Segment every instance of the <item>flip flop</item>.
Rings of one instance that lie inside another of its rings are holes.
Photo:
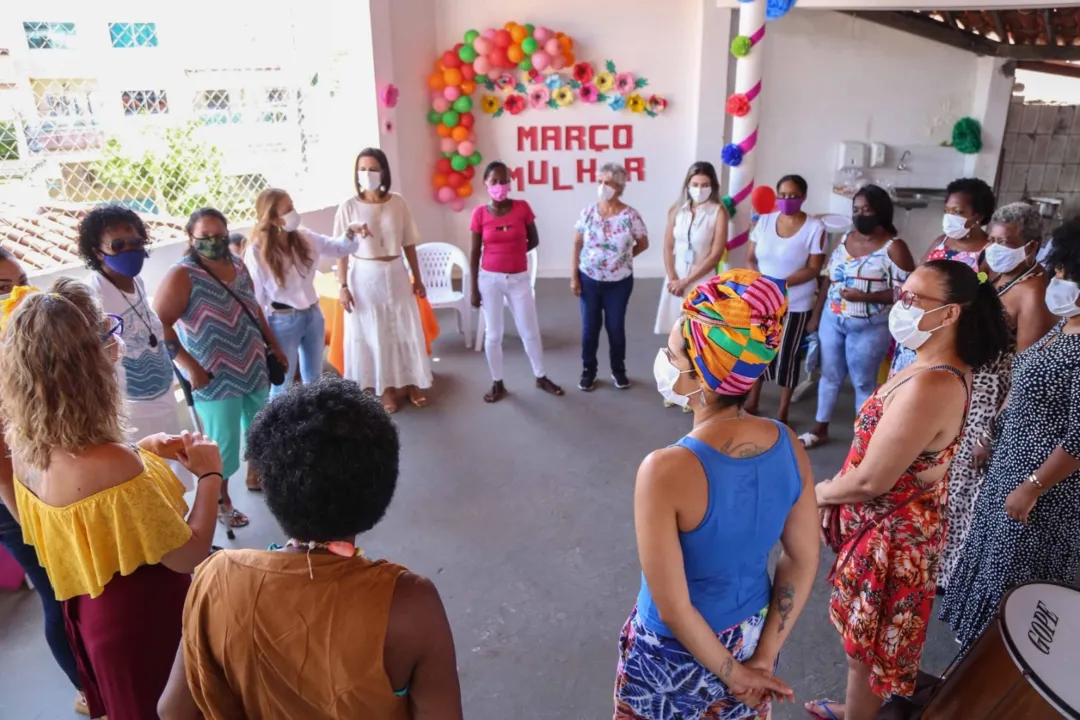
[[[841,703],[827,699],[813,701],[809,704],[820,709],[826,713],[826,715],[822,716],[812,712],[804,707],[807,713],[813,717],[822,718],[826,718],[826,720],[839,720],[835,714],[828,708],[829,704],[839,705]]]
[[[798,441],[808,450],[828,443],[829,439],[820,437],[814,433],[810,432],[805,432],[797,437]]]

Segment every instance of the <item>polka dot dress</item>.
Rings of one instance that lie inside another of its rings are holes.
[[[1017,356],[1012,367],[1012,390],[1007,408],[1000,419],[987,476],[976,505],[975,517],[941,605],[941,618],[949,624],[963,648],[969,647],[994,618],[998,605],[1007,590],[1026,581],[1073,582],[1080,562],[1080,471],[1072,474],[1040,496],[1025,525],[1006,516],[1005,499],[1060,446],[1071,455],[1080,459],[1080,335],[1062,333],[1063,322],[1049,332],[1045,338]]]

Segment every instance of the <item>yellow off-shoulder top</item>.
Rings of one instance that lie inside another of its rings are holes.
[[[52,506],[43,502],[19,481],[13,483],[25,542],[35,547],[40,563],[46,570],[58,601],[85,594],[97,598],[115,574],[128,575],[144,564],[157,564],[165,554],[182,546],[192,535],[185,519],[188,507],[184,499],[184,488],[167,464],[153,453],[137,449],[146,469],[131,479],[63,507]]]

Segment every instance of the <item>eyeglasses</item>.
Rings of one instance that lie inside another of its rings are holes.
[[[946,304],[946,300],[939,298],[919,294],[904,290],[900,287],[895,287],[893,294],[895,303],[900,303],[904,309],[910,309],[917,300],[927,300],[936,302],[940,304]]]
[[[108,341],[113,336],[119,337],[123,335],[124,329],[124,322],[122,316],[109,313],[105,315],[113,323],[108,331],[101,337],[101,341],[104,342]]]
[[[106,247],[110,252],[110,254],[118,254],[128,250],[132,250],[136,251],[145,249],[147,242],[146,238],[136,237],[130,238],[121,238],[112,240]]]

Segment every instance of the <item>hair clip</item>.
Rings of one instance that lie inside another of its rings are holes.
[[[988,273],[980,271],[977,275],[978,280],[980,284],[985,284],[988,280]]]

